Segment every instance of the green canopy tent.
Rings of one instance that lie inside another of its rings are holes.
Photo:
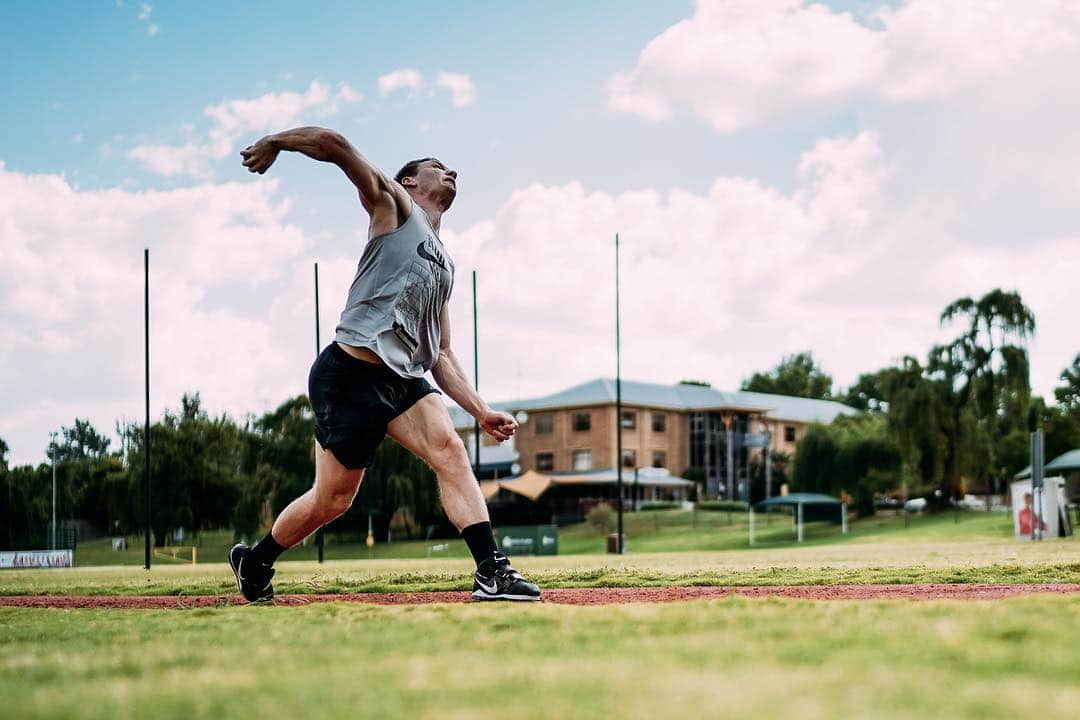
[[[847,534],[847,519],[846,504],[837,498],[819,493],[791,493],[787,495],[777,496],[757,504],[756,508],[763,508],[767,510],[771,508],[788,506],[794,508],[793,517],[795,521],[795,531],[797,542],[802,542],[804,535],[804,507],[808,507],[825,510],[825,515],[831,515],[831,508],[835,508],[842,526],[842,533]],[[751,506],[749,527],[750,539],[750,544],[754,546],[754,508]]]
[[[1044,473],[1051,474],[1074,472],[1080,472],[1080,448],[1069,451],[1059,456],[1044,466]],[[1014,476],[1014,479],[1026,479],[1031,477],[1031,469],[1030,464]]]

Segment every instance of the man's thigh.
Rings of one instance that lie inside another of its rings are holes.
[[[434,454],[445,448],[448,441],[452,441],[457,437],[447,409],[437,394],[427,394],[407,410],[389,423],[387,432],[398,443],[430,464]]]
[[[337,495],[350,493],[355,494],[362,480],[364,472],[363,468],[350,469],[344,466],[335,456],[332,452],[324,448],[316,441],[315,448],[316,470],[315,488],[317,495]]]

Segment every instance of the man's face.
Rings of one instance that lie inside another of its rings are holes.
[[[457,187],[456,182],[457,172],[449,169],[440,160],[431,160],[423,163],[419,168],[415,178],[417,190],[422,194],[429,194],[435,196],[441,196],[445,199],[447,208],[456,196]]]

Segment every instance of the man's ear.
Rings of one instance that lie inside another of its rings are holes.
[[[409,176],[402,178],[401,183],[404,187],[415,187],[417,184],[415,176]]]

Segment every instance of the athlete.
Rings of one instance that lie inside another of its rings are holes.
[[[487,508],[465,449],[436,390],[423,377],[429,370],[440,388],[478,421],[483,430],[500,442],[512,437],[518,425],[511,415],[491,409],[472,388],[451,347],[448,303],[454,280],[454,266],[438,235],[441,219],[457,195],[457,173],[433,157],[408,162],[391,181],[337,132],[317,127],[303,127],[267,136],[242,151],[243,165],[252,173],[265,174],[282,151],[294,151],[338,166],[358,190],[360,202],[370,217],[368,236],[334,339],[317,357],[309,376],[309,398],[315,415],[316,475],[313,487],[286,507],[265,537],[252,548],[238,543],[228,554],[241,593],[250,603],[273,599],[273,564],[281,553],[345,512],[352,504],[364,474],[386,434],[429,464],[435,471],[445,512],[466,541],[476,563],[472,598],[476,600],[540,600],[540,590],[514,569],[495,543]]]

